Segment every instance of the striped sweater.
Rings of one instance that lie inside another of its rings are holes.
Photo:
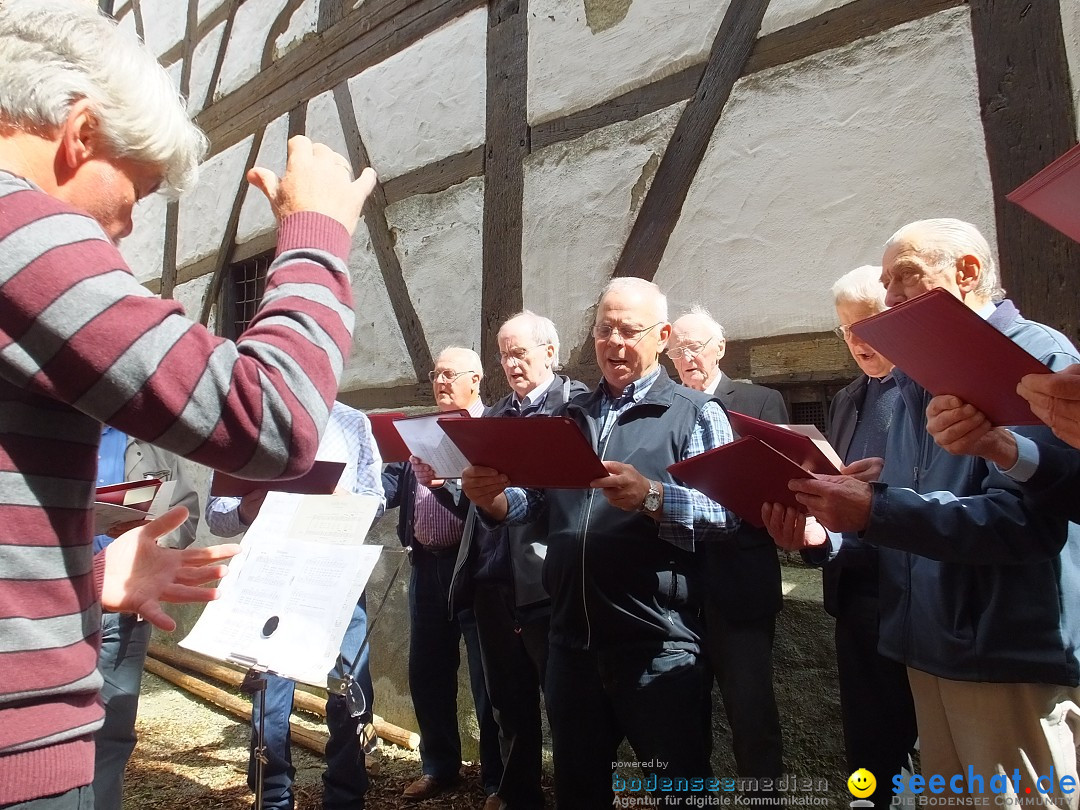
[[[101,721],[96,670],[103,560],[92,555],[92,499],[101,422],[200,463],[251,478],[291,477],[308,469],[315,455],[351,340],[353,319],[348,271],[349,234],[338,222],[314,213],[295,213],[281,224],[277,258],[269,270],[263,304],[251,326],[235,344],[188,320],[176,301],[157,299],[139,285],[98,223],[19,178],[0,171],[0,805],[65,791],[92,782],[94,760],[92,734]]]

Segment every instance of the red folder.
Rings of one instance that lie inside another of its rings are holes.
[[[303,475],[293,479],[258,481],[238,478],[219,471],[214,473],[210,491],[211,496],[226,496],[241,497],[253,491],[261,489],[300,494],[332,494],[335,490],[346,464],[339,461],[315,461],[311,469]]]
[[[96,487],[95,502],[105,503],[139,509],[143,511],[148,510],[162,482],[158,477]]]
[[[373,434],[383,463],[390,463],[406,461],[410,458],[409,449],[392,423],[407,416],[404,412],[386,412],[384,413],[368,414]]]
[[[1007,199],[1019,205],[1037,217],[1076,241],[1080,241],[1080,144],[1068,151],[1006,196]]]
[[[590,482],[609,474],[577,424],[566,416],[535,416],[526,418],[516,417],[485,417],[478,419],[440,419],[439,424],[465,457],[475,466],[491,467],[508,476],[512,486],[539,488],[587,488]]]
[[[755,437],[748,436],[672,465],[667,469],[675,478],[696,489],[733,512],[744,521],[758,527],[764,526],[761,516],[762,505],[766,503],[779,503],[806,511],[787,487],[791,479],[815,477],[792,460]]]
[[[1030,425],[1042,423],[1032,413],[1027,402],[1015,392],[1022,376],[1034,373],[1050,373],[1050,369],[984,320],[946,290],[936,289],[852,325],[851,330],[933,395],[952,394],[973,405],[985,414],[993,425]]]
[[[835,465],[810,437],[784,427],[729,410],[727,414],[734,431],[741,437],[754,436],[769,445],[808,471],[821,474],[836,475],[841,474]]]

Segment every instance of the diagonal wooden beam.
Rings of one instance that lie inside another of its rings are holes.
[[[378,183],[365,204],[364,218],[387,293],[419,383],[424,383],[428,372],[434,368],[434,362],[424,330],[409,294],[386,217],[386,196],[382,184]],[[371,165],[370,158],[358,128],[355,109],[347,83],[343,82],[333,89],[333,93],[352,165],[357,174]]]
[[[230,0],[221,39],[219,43],[214,65],[207,86],[202,106],[203,110],[212,104],[216,88],[219,82],[237,13],[242,0]],[[276,116],[259,121],[259,125],[264,126],[268,121],[275,120]],[[196,121],[200,120],[198,115]],[[234,142],[239,142],[242,138]]]
[[[497,330],[507,317],[521,310],[523,298],[522,267],[524,160],[528,153],[527,82],[528,0],[491,0],[488,6],[485,180],[484,191],[480,353],[484,359],[497,353]],[[482,393],[489,402],[507,387],[502,374],[490,374],[482,382]]]
[[[1005,199],[1005,195],[1076,143],[1076,121],[1059,4],[1055,2],[1015,2],[1011,0],[971,0],[971,14],[981,110],[995,204],[998,248],[1003,281],[1023,313],[1067,333],[1075,343],[1080,336],[1080,303],[1075,295],[1065,295],[1080,264],[1080,246]]]

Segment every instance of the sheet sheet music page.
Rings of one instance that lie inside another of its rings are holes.
[[[379,498],[368,495],[302,495],[271,491],[241,543],[242,551],[230,563],[218,600],[209,603],[189,635],[179,645],[226,662],[235,654],[251,659],[284,677],[325,688],[327,675],[335,664],[342,639],[357,602],[382,551],[382,546],[363,544],[379,506]]]
[[[471,464],[439,425],[437,420],[454,414],[433,413],[424,417],[417,417],[396,421],[394,425],[413,455],[421,459],[433,468],[437,478],[460,478],[464,470]]]

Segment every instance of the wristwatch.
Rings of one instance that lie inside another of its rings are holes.
[[[645,496],[639,510],[643,512],[656,512],[660,509],[662,502],[662,490],[660,484],[649,480],[649,491]]]

